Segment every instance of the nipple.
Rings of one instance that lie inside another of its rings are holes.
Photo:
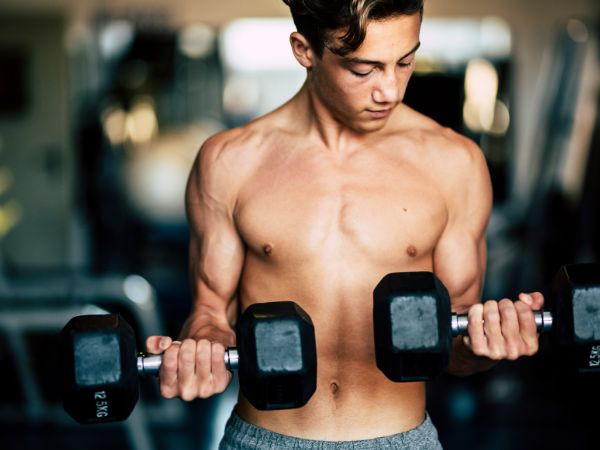
[[[272,246],[269,244],[267,244],[263,246],[263,251],[265,255],[269,255],[272,251]]]
[[[416,247],[412,245],[411,245],[407,248],[406,252],[408,255],[409,256],[412,258],[416,257],[418,252],[417,251]]]

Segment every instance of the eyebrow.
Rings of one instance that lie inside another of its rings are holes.
[[[342,57],[346,63],[357,64],[364,64],[375,65],[380,66],[385,64],[380,61],[370,60],[354,57]],[[400,61],[405,58],[414,53],[418,50],[421,45],[421,42],[418,42],[413,49],[398,59]]]

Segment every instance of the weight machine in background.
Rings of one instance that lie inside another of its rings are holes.
[[[568,22],[558,30],[554,44],[547,55],[545,69],[531,101],[540,101],[538,124],[533,145],[531,168],[529,172],[530,190],[524,201],[511,199],[495,207],[488,230],[488,269],[486,275],[484,298],[515,297],[519,291],[540,290],[548,294],[551,277],[562,264],[596,262],[600,254],[598,231],[600,223],[600,95],[599,45],[597,28],[578,20]],[[562,355],[549,349],[550,341],[542,335],[539,354],[513,362],[504,361],[492,370],[463,379],[446,376],[428,385],[428,407],[444,443],[449,448],[522,449],[535,448],[572,449],[591,449],[597,446],[594,429],[599,419],[598,411],[584,411],[583,404],[595,400],[598,381],[597,375],[577,376],[565,369]]]
[[[529,171],[530,186],[528,195],[523,199],[509,202],[496,210],[491,221],[488,235],[489,249],[486,289],[491,298],[510,295],[522,290],[538,290],[550,280],[553,274],[562,264],[597,261],[599,255],[597,201],[600,194],[598,183],[598,114],[600,77],[599,42],[596,28],[579,20],[570,20],[559,29],[553,47],[548,52],[538,86],[538,91],[532,94],[532,101],[539,101],[540,106]]]

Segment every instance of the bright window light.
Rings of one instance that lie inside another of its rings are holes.
[[[422,45],[418,53],[419,57],[441,61],[449,65],[463,65],[470,60],[479,57],[494,58],[505,58],[510,56],[512,43],[510,27],[503,19],[493,16],[480,19],[457,19],[425,18],[422,25],[421,36]],[[295,29],[292,19],[284,18],[258,18],[234,20],[223,29],[220,50],[226,68],[235,72],[258,72],[300,69],[297,61],[293,58],[289,43],[289,36]]]
[[[253,72],[303,70],[293,56],[289,42],[289,36],[296,29],[292,20],[283,18],[262,18],[260,19],[243,19],[232,21],[223,29],[220,44],[220,53],[225,66],[229,70],[235,72]]]

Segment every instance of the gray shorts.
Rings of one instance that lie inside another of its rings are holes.
[[[365,450],[388,449],[425,450],[439,450],[443,448],[438,439],[437,431],[428,414],[422,424],[411,430],[398,434],[372,439],[353,441],[322,441],[297,438],[275,433],[248,423],[239,417],[234,410],[226,425],[224,436],[219,446],[219,450],[256,450],[279,449],[310,450],[314,449],[323,450]]]

